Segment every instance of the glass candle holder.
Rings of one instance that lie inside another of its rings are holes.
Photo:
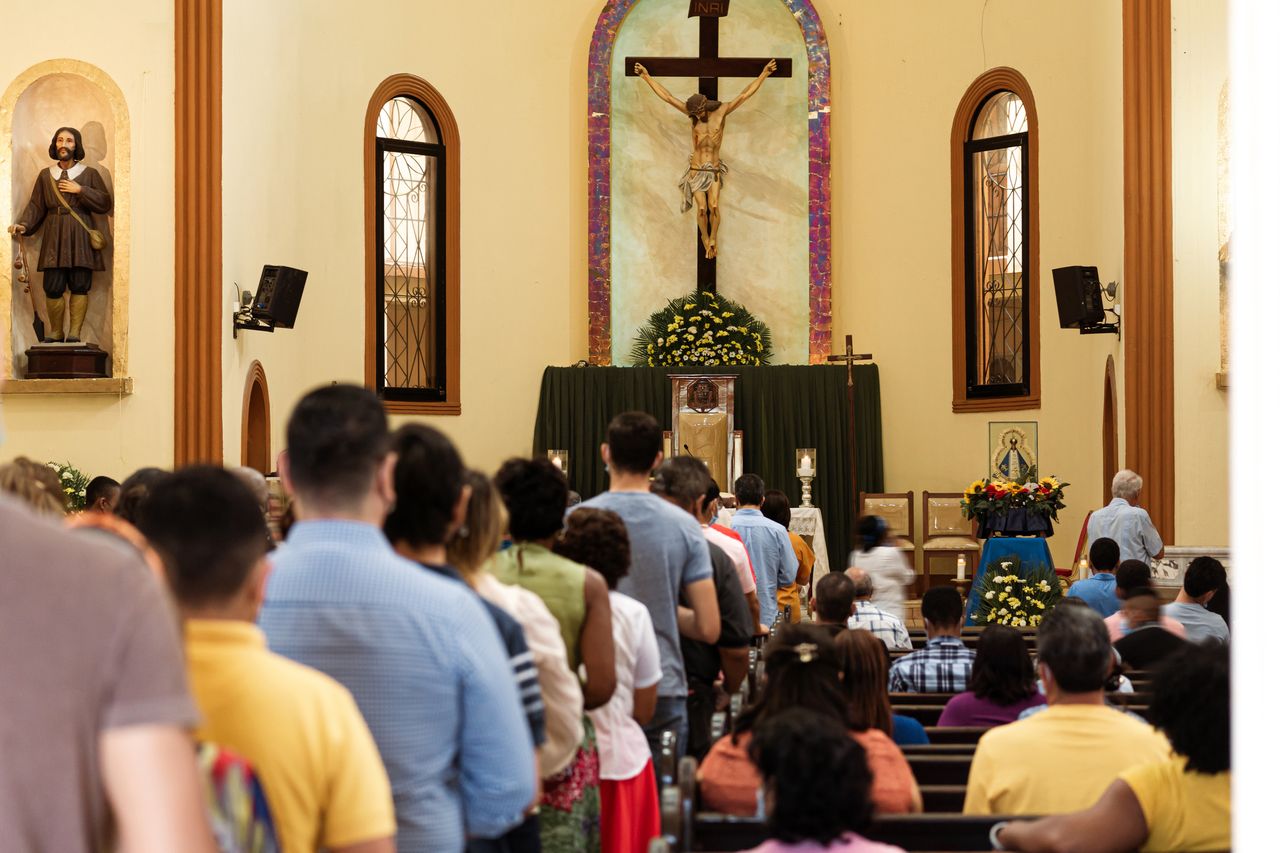
[[[808,477],[812,478],[816,477],[817,453],[816,448],[799,448],[795,450],[796,456],[796,473],[797,477]]]

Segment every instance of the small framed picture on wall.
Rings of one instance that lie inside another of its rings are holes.
[[[1039,476],[1038,441],[1038,422],[989,422],[989,468],[991,476],[1024,482]]]

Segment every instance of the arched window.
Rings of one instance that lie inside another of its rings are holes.
[[[456,122],[440,94],[424,81],[406,74],[386,80],[371,99],[366,120],[366,380],[393,413],[460,414],[459,378],[458,169],[458,140]]]
[[[1039,407],[1037,131],[1034,104],[1027,81],[1014,70],[1000,67],[981,76],[967,91],[954,118],[952,140],[953,233],[953,409],[957,411],[987,411]]]

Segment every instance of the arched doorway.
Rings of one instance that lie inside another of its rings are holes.
[[[1104,381],[1103,419],[1102,428],[1103,492],[1101,506],[1106,506],[1112,500],[1111,489],[1112,480],[1119,469],[1118,454],[1117,399],[1114,357],[1109,355],[1106,364]]]
[[[264,474],[272,472],[270,407],[269,394],[264,370],[260,362],[256,360],[250,366],[246,382],[242,412],[241,464],[255,469]]]

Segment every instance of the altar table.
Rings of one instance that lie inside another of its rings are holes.
[[[1054,565],[1047,538],[1004,537],[992,537],[985,541],[973,579],[965,612],[965,625],[974,625],[973,615],[977,609],[981,580],[985,575],[990,566],[1010,556],[1016,556],[1020,559],[1023,572],[1043,566],[1052,572]]]

